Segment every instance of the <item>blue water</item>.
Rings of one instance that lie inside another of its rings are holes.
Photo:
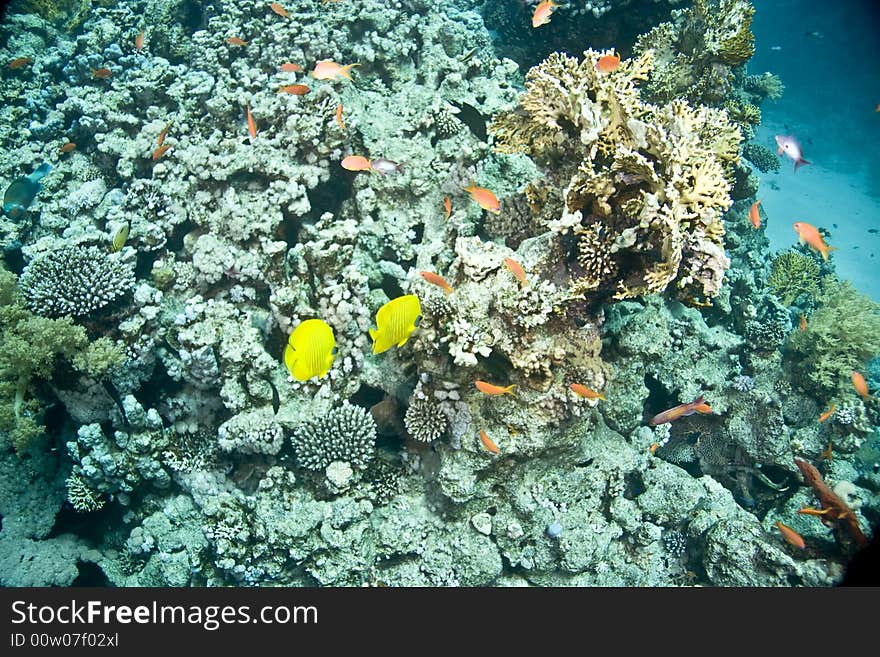
[[[772,149],[774,134],[795,134],[802,143],[805,157],[814,164],[800,168],[795,176],[792,162],[786,158],[779,174],[763,176],[764,182],[758,194],[768,215],[767,232],[773,249],[782,249],[797,241],[791,224],[798,219],[832,231],[828,243],[840,249],[832,254],[840,277],[852,280],[858,288],[880,301],[880,234],[867,232],[880,226],[880,179],[878,175],[877,146],[880,141],[880,112],[874,111],[880,102],[880,39],[876,38],[880,19],[880,4],[873,0],[846,0],[826,4],[811,0],[774,0],[757,3],[753,31],[756,37],[756,52],[748,67],[751,73],[772,72],[781,77],[786,89],[782,99],[764,102],[758,139]]]

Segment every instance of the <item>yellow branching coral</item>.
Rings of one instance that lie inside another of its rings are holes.
[[[518,111],[499,116],[493,126],[502,151],[514,133],[524,142],[531,129],[536,136],[525,148],[538,164],[549,169],[552,181],[531,183],[529,197],[538,200],[543,185],[563,189],[564,204],[561,214],[544,222],[547,229],[560,235],[573,234],[576,240],[569,262],[573,295],[602,291],[623,298],[661,292],[672,286],[681,298],[706,298],[716,295],[730,260],[724,255],[722,214],[731,204],[732,165],[738,161],[741,133],[724,110],[692,105],[680,99],[658,107],[641,100],[637,85],[651,79],[655,54],[650,50],[631,60],[623,61],[617,71],[608,74],[597,71],[596,61],[607,52],[588,50],[581,61],[556,52],[530,71]]]

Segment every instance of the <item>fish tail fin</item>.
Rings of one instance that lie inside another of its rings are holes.
[[[800,158],[795,161],[794,166],[794,171],[796,172],[800,166],[805,165],[811,164],[813,163],[803,158]]]
[[[820,252],[824,261],[828,263],[829,257],[828,255],[830,251],[834,250],[838,250],[838,247],[828,246],[823,249]]]
[[[446,296],[447,296],[454,291],[454,288],[451,286],[447,285],[444,289]]]
[[[505,388],[505,393],[507,394],[514,395],[514,391],[517,386],[517,384],[511,384]]]
[[[357,66],[360,66],[360,63],[352,63],[341,67],[340,74],[347,78],[347,79],[351,79],[349,72],[351,69]]]
[[[48,162],[44,162],[36,169],[34,171],[29,177],[32,181],[36,182],[46,175],[52,170],[52,166]]]
[[[599,393],[596,395],[598,399],[605,401],[607,401],[606,397],[603,394]]]
[[[397,172],[402,173],[404,173],[404,164],[406,163],[398,163],[395,168]]]
[[[472,179],[469,186],[467,187],[463,187],[464,191],[468,191],[469,192],[476,188],[475,180]]]

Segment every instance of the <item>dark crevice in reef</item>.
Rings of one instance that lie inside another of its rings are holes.
[[[169,252],[178,253],[183,249],[183,241],[185,236],[197,227],[191,220],[187,219],[174,227],[171,234],[167,238],[167,242],[166,247]]]
[[[339,166],[331,167],[331,176],[326,182],[320,183],[307,192],[311,210],[307,218],[303,218],[303,223],[315,223],[323,213],[327,212],[338,216],[343,202],[352,197],[353,191],[353,181],[358,172],[348,172]]]
[[[381,287],[389,299],[394,299],[405,294],[399,283],[398,279],[391,275],[384,275],[382,282]]]
[[[677,400],[666,393],[659,381],[649,374],[644,377],[644,383],[648,391],[648,396],[646,401],[644,419],[646,421],[658,414],[678,404]]]
[[[499,58],[506,57],[516,61],[524,72],[555,51],[565,52],[573,56],[580,56],[584,50],[591,47],[595,49],[614,48],[627,57],[630,53],[637,37],[655,26],[669,19],[670,14],[675,5],[666,2],[628,4],[625,11],[610,11],[597,18],[590,12],[579,14],[569,13],[556,15],[551,21],[535,30],[530,23],[535,6],[507,0],[487,0],[482,11],[484,22],[493,37],[493,45]]]
[[[25,263],[20,243],[16,242],[7,246],[4,250],[3,255],[3,259],[7,269],[17,275],[20,275],[24,267]]]
[[[77,565],[78,574],[71,584],[74,587],[106,587],[110,586],[110,582],[100,567],[96,563],[79,561]]]

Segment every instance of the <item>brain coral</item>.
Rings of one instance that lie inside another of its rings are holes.
[[[355,469],[364,469],[374,457],[376,434],[376,424],[369,412],[363,408],[344,401],[342,406],[331,409],[324,415],[305,422],[296,429],[291,437],[291,441],[298,463],[305,469],[317,471],[325,469],[329,464],[335,461],[347,462]]]
[[[547,223],[550,230],[580,237],[570,259],[578,265],[570,268],[577,292],[610,291],[618,299],[665,291],[671,285],[682,299],[714,297],[730,264],[724,252],[722,213],[731,205],[732,165],[737,162],[741,133],[725,111],[675,100],[659,107],[642,101],[637,85],[650,78],[654,64],[653,50],[623,62],[615,73],[604,74],[596,70],[598,58],[608,53],[587,50],[582,61],[556,52],[526,74],[526,88],[517,110],[498,114],[492,124],[496,150],[505,153],[525,152],[549,172],[544,186],[562,191],[561,214]]]
[[[38,255],[24,269],[19,282],[21,293],[29,309],[35,313],[47,317],[80,316],[104,307],[127,293],[134,285],[134,268],[115,254],[108,254],[97,247],[67,246]]]

